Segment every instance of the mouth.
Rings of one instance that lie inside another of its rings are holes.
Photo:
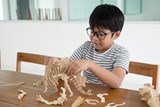
[[[100,45],[97,43],[93,43],[93,45],[98,46]]]
[[[93,43],[93,45],[96,49],[100,47],[101,46],[97,43]]]

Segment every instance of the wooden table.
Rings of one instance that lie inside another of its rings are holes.
[[[30,74],[14,72],[12,71],[0,70],[0,85],[14,83],[25,81],[25,85],[13,86],[4,87],[0,86],[0,107],[49,107],[49,106],[36,100],[38,94],[40,94],[46,99],[50,101],[56,100],[60,95],[58,93],[62,91],[60,89],[59,92],[54,93],[54,89],[53,87],[49,87],[49,89],[47,93],[45,94],[43,93],[44,87],[42,86],[33,86],[33,83],[41,79],[43,77],[42,76]],[[120,103],[126,102],[125,106],[120,106],[123,107],[148,107],[147,103],[142,101],[141,101],[139,93],[136,91],[129,90],[125,89],[110,89],[106,86],[97,85],[91,84],[86,84],[86,86],[84,89],[84,90],[91,89],[94,95],[90,96],[87,96],[83,95],[77,91],[73,85],[71,83],[70,87],[74,94],[71,98],[69,95],[69,93],[67,90],[67,96],[68,100],[63,103],[65,104],[61,106],[64,107],[71,107],[71,105],[75,99],[79,96],[83,97],[84,98],[100,100],[96,95],[99,93],[106,93],[106,91],[109,95],[104,98],[106,98],[106,102],[104,103],[99,103],[96,105],[90,105],[86,103],[84,103],[79,107],[104,107],[109,103],[111,102]],[[23,90],[27,92],[27,95],[21,100],[18,99],[18,94],[19,96],[18,90]],[[51,105],[50,106],[54,107],[58,107],[57,106]],[[60,86],[62,85],[60,82]]]

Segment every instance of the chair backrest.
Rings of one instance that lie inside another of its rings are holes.
[[[17,55],[16,70],[17,72],[21,72],[21,62],[23,61],[24,62],[35,63],[36,64],[47,65],[51,57],[52,58],[51,56],[42,55],[38,54],[28,53],[22,52],[18,52]]]
[[[154,88],[157,89],[158,89],[159,75],[159,65],[151,64],[144,63],[140,62],[130,61],[129,66],[129,73],[131,73],[141,75],[152,77],[152,85],[154,85]]]

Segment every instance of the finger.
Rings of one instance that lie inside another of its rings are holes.
[[[77,70],[76,68],[72,74],[74,75],[78,74],[81,70],[82,69],[78,67]]]
[[[75,75],[82,70],[81,69],[78,65],[75,65],[71,70],[68,75],[70,76]]]
[[[56,57],[52,62],[52,64],[58,63],[59,61]]]
[[[69,64],[67,71],[66,70],[66,74],[69,76],[72,75],[72,71],[73,73],[75,68],[76,70],[76,64],[72,62]]]
[[[70,71],[71,67],[71,66],[73,62],[69,62],[68,66],[66,68],[65,72],[66,74]]]
[[[52,61],[53,58],[51,58],[48,63],[47,65],[51,65]]]
[[[51,65],[59,62],[59,59],[57,58],[51,58],[48,64]]]

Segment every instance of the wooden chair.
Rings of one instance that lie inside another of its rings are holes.
[[[35,63],[36,64],[47,65],[51,57],[52,58],[51,56],[42,55],[38,54],[28,53],[22,52],[18,52],[17,55],[16,70],[17,72],[21,72],[21,62],[23,61],[24,62]]]
[[[129,66],[129,73],[131,73],[141,75],[152,77],[152,85],[154,85],[154,88],[157,89],[158,89],[159,75],[159,65],[149,64],[140,62],[130,61]]]

